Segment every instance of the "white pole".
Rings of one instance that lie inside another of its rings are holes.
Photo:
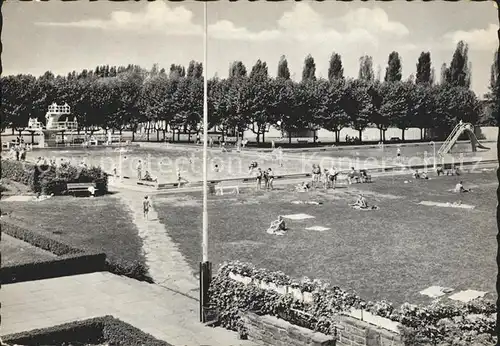
[[[203,222],[203,231],[202,244],[203,262],[208,262],[208,198],[207,169],[208,171],[207,162],[208,136],[208,95],[207,50],[207,2],[204,2],[204,57],[203,64],[204,74],[203,72],[204,84],[203,109],[203,132],[204,136],[203,141]]]
[[[437,162],[436,164],[436,146],[434,141],[431,142],[431,143],[433,146],[433,168],[435,171],[437,167],[436,166]]]

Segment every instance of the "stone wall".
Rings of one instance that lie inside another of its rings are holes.
[[[312,333],[327,336],[304,328],[300,328],[280,319],[270,316],[259,316],[252,314],[245,315],[244,325],[250,325],[249,336],[261,345],[327,345],[350,346],[404,346],[399,331],[400,324],[389,319],[377,316],[367,311],[356,309],[352,309],[340,315],[337,330],[337,340],[334,344],[332,339],[325,344],[314,342],[312,337],[308,338],[304,336]],[[284,295],[291,295],[298,301],[308,304],[313,304],[313,293],[305,292],[286,286],[280,286],[230,272],[229,278],[245,285],[255,285],[264,290],[271,290]],[[301,343],[293,343],[297,338],[298,332],[301,336]],[[305,343],[304,339],[308,339],[310,343]],[[278,339],[284,343],[276,343]]]
[[[290,323],[272,316],[265,315],[260,316],[250,312],[245,312],[241,318],[245,327],[248,338],[256,343],[260,345],[279,346],[336,346],[335,338],[321,333],[312,331],[308,329],[296,326]]]
[[[405,344],[401,341],[401,337],[397,334],[377,327],[364,321],[359,320],[348,316],[341,316],[339,325],[337,329],[337,341],[336,346],[402,346]]]
[[[341,316],[337,329],[337,333],[336,337],[327,335],[304,328],[296,326],[284,320],[269,315],[261,316],[251,312],[245,312],[242,317],[246,332],[249,339],[260,345],[279,346],[389,346],[403,346],[404,344],[399,336],[393,333],[348,316]]]

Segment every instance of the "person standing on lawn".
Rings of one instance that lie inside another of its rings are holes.
[[[145,196],[143,202],[143,209],[144,217],[147,221],[148,219],[148,217],[149,211],[151,207],[151,203],[148,197],[149,196]]]
[[[142,179],[142,164],[141,160],[139,160],[137,166],[136,165],[137,174],[137,178],[140,182]]]

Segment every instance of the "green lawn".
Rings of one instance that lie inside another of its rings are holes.
[[[20,224],[31,228],[49,237],[72,246],[92,249],[104,252],[110,260],[146,263],[142,250],[142,242],[127,208],[115,196],[106,196],[95,198],[78,198],[66,197],[56,197],[40,202],[12,202],[4,201],[0,202],[2,212],[11,213],[10,217]]]
[[[405,184],[408,177],[391,177],[378,179],[372,184],[358,184],[325,192],[297,193],[288,188],[268,193],[244,192],[238,196],[214,196],[209,199],[209,253],[215,269],[223,260],[239,260],[251,262],[257,266],[284,272],[297,277],[306,276],[325,279],[343,288],[355,290],[365,299],[387,299],[398,304],[407,301],[415,303],[429,301],[417,292],[433,285],[451,287],[456,290],[473,289],[495,292],[496,257],[495,189],[497,185],[494,172],[463,175],[464,183],[473,187],[474,192],[460,196],[448,191],[458,182],[455,177],[441,177],[426,181],[415,181]],[[196,269],[201,258],[201,195],[155,197],[154,204],[161,220],[191,265]],[[317,218],[299,221],[287,220],[288,234],[282,237],[265,234],[265,230],[277,215],[304,213]],[[459,198],[466,204],[476,205],[476,209],[472,210],[423,206],[416,204],[422,200],[456,202]],[[353,202],[357,193],[363,190],[369,203],[378,205],[381,209],[374,211],[360,211],[351,209],[347,204]],[[323,205],[293,205],[291,200],[322,200]],[[309,226],[322,226],[332,228],[326,232],[306,231]]]
[[[6,267],[14,265],[32,263],[36,261],[50,260],[56,258],[57,256],[47,251],[40,249],[25,242],[2,233],[0,247],[2,258],[2,267]]]

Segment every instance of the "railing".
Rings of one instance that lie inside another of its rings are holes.
[[[48,107],[48,112],[50,113],[69,114],[70,114],[70,106],[68,105],[61,105],[53,104]]]
[[[456,141],[463,131],[469,124],[465,123],[461,123],[456,126],[447,138],[440,148],[438,152],[439,155],[442,155],[448,152]]]
[[[59,122],[53,122],[47,125],[46,129],[49,130],[77,130],[78,128],[78,123],[76,122],[66,122],[63,121]]]

